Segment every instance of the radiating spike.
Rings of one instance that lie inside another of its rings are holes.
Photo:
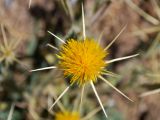
[[[21,41],[19,38],[15,43],[15,40],[11,40],[13,41],[9,44],[9,48],[10,47],[14,49],[16,49],[19,44]]]
[[[130,101],[133,102],[133,100],[132,100],[128,97],[122,92],[114,86],[107,80],[101,76],[99,76],[99,78],[109,85],[111,87],[117,91],[119,93]]]
[[[53,103],[53,98],[50,96],[49,95],[47,100],[48,106],[48,110],[50,107]]]
[[[85,116],[81,119],[83,120],[89,120],[96,114],[101,110],[101,106],[97,107],[97,108],[93,110]],[[108,105],[106,104],[104,105],[102,106],[104,106]]]
[[[99,44],[100,44],[104,31],[102,31],[97,41],[98,43]]]
[[[117,39],[126,28],[127,27],[127,23],[116,36],[109,44],[109,46],[108,44],[104,50],[108,50],[110,47]]]
[[[52,66],[48,67],[40,68],[38,69],[30,70],[30,72],[34,72],[39,71],[52,69],[57,68],[56,66]]]
[[[157,89],[147,92],[141,94],[140,97],[144,97],[158,93],[160,93],[160,88],[158,89]]]
[[[47,44],[47,46],[48,46],[58,51],[60,50],[56,47],[50,44]]]
[[[118,58],[107,61],[106,62],[107,64],[119,61],[124,60],[138,56],[140,54],[134,54],[134,55],[123,57]]]
[[[108,118],[108,115],[106,113],[102,103],[99,97],[95,87],[92,81],[91,80],[91,85],[96,97],[97,97],[97,99],[103,111],[106,118]]]
[[[119,77],[120,75],[114,73],[109,71],[102,72],[103,75],[105,75],[113,77]]]
[[[83,85],[82,88],[80,100],[79,108],[80,114],[81,112],[82,104],[84,93],[85,85]]]
[[[29,71],[29,67],[16,58],[14,58],[14,62],[15,61],[19,64],[25,69],[28,71]]]
[[[124,0],[128,5],[140,15],[149,22],[155,25],[159,25],[160,23],[160,21],[156,19],[156,18],[151,16],[151,15],[146,12],[132,1],[133,0]],[[154,7],[155,7],[155,6],[154,5]]]
[[[1,28],[3,39],[5,47],[8,47],[8,43],[6,35],[4,28],[4,27],[1,23]]]
[[[29,0],[29,7],[30,9],[31,5],[32,0]]]
[[[13,103],[10,110],[7,120],[12,120],[13,112],[14,112],[15,104]]]
[[[65,43],[65,41],[51,32],[49,30],[48,33],[49,33],[55,37],[56,38],[63,43]]]
[[[53,103],[53,101],[52,97],[56,100],[57,98],[56,94],[55,96],[54,93],[52,91],[52,95],[53,96],[48,96],[48,110]],[[66,111],[63,105],[59,100],[57,103],[57,104],[61,111],[64,112]]]
[[[159,18],[160,20],[160,9],[159,5],[158,0],[152,0],[152,3],[154,7],[154,11],[158,14],[157,15]]]
[[[69,90],[70,86],[68,86],[60,95],[52,105],[49,109],[49,111],[54,107],[59,100],[63,97],[65,93]]]
[[[79,105],[78,107],[79,103],[79,99],[81,99],[81,94],[77,94],[76,97],[76,98],[73,103],[73,110],[71,111],[77,111],[79,108],[78,109]]]
[[[21,40],[19,39],[18,39],[13,46],[13,50],[14,49],[20,44]]]
[[[86,38],[85,25],[85,21],[84,12],[84,8],[82,3],[82,23],[83,29],[83,33],[84,41]]]

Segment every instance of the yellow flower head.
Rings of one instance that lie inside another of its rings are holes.
[[[104,50],[104,49],[99,46],[99,44],[92,39],[86,39],[82,41],[77,41],[73,39],[72,39],[67,42],[67,43],[62,45],[60,49],[59,59],[60,59],[59,65],[64,71],[64,75],[67,76],[71,76],[71,83],[77,83],[80,85],[82,85],[86,83],[87,82],[91,81],[95,82],[98,76],[100,75],[106,64],[104,60],[107,54]]]
[[[5,63],[5,65],[9,66],[7,65],[14,63],[12,62],[17,61],[16,56],[16,55],[15,51],[18,45],[17,43],[19,43],[14,41],[14,43],[12,42],[8,42],[7,38],[6,37],[5,31],[3,25],[1,25],[1,29],[3,38],[3,41],[1,45],[0,43],[0,64],[3,60]],[[1,43],[1,39],[0,41]]]
[[[0,48],[0,62],[3,60],[5,60],[6,64],[8,64],[11,63],[9,64],[13,63],[13,62],[16,58],[16,56],[12,48],[7,48],[1,45]]]
[[[54,120],[80,120],[80,115],[76,112],[71,112],[73,113],[69,112],[65,111],[67,112],[62,112],[64,113],[60,112],[56,113],[56,119]]]
[[[105,58],[108,54],[108,50],[110,47],[116,40],[126,27],[125,25],[122,29],[114,39],[103,49],[103,48],[99,46],[98,42],[95,42],[94,39],[90,39],[86,38],[85,27],[85,23],[84,14],[83,3],[82,6],[82,14],[83,36],[84,40],[79,40],[71,39],[67,41],[64,40],[49,31],[47,31],[57,39],[63,43],[60,49],[56,48],[56,47],[49,44],[47,45],[49,46],[58,51],[59,51],[58,57],[59,59],[59,66],[64,72],[65,77],[66,76],[71,76],[71,81],[70,79],[71,84],[76,83],[80,84],[78,85],[83,85],[81,95],[81,102],[82,102],[83,95],[84,91],[84,85],[88,82],[89,82],[101,107],[106,118],[108,117],[106,113],[102,103],[95,88],[94,83],[95,82],[97,78],[99,78],[129,100],[133,101],[122,92],[111,84],[110,82],[105,79],[102,75],[113,76],[115,74],[111,72],[104,69],[105,66],[111,63],[131,58],[136,56],[139,54],[117,58],[110,60],[105,60]],[[79,120],[79,117],[76,115],[68,113],[60,113],[56,115],[56,120]],[[69,90],[70,86],[68,86],[59,96],[52,105],[49,109],[50,110],[52,109],[68,90]],[[58,66],[49,66],[51,67],[46,67],[33,70],[31,70],[31,72],[44,70],[49,69],[53,69],[58,68]],[[81,103],[80,104],[81,107]]]

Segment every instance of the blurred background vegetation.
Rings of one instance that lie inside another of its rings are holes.
[[[88,36],[97,39],[103,30],[101,45],[104,47],[116,36],[125,24],[127,24],[127,28],[118,39],[111,48],[109,52],[110,54],[108,59],[124,56],[139,52],[140,56],[135,58],[112,64],[106,68],[120,76],[114,77],[108,77],[108,80],[132,99],[134,100],[134,103],[129,102],[115,91],[100,82],[97,83],[96,87],[100,97],[105,105],[106,110],[111,120],[160,120],[160,106],[159,102],[160,98],[159,92],[160,86],[160,2],[157,0],[33,0],[29,9],[28,5],[30,0],[0,0],[0,24],[3,24],[8,43],[15,43],[19,40],[17,47],[12,52],[16,54],[18,62],[14,60],[12,64],[6,65],[4,61],[0,61],[0,120],[54,120],[54,113],[60,110],[57,105],[54,109],[53,113],[48,111],[48,107],[54,100],[64,89],[68,85],[60,70],[49,70],[32,73],[27,71],[31,69],[39,68],[53,65],[57,63],[56,51],[46,46],[47,42],[57,47],[61,44],[46,31],[49,30],[64,39],[72,38],[76,38],[82,35],[81,10],[81,3],[84,3],[86,26],[86,31]],[[83,103],[83,116],[99,106],[96,98],[88,86]],[[71,109],[73,106],[72,102],[76,103],[76,95],[81,92],[74,87],[64,96],[61,102],[67,109]],[[92,116],[91,120],[106,120],[101,110],[96,115]],[[4,44],[2,31],[0,31],[0,46]],[[11,118],[9,118],[12,112]],[[2,51],[0,54],[2,56]]]

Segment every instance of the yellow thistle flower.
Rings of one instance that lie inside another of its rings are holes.
[[[80,120],[80,116],[78,112],[71,112],[65,111],[67,112],[60,112],[56,113],[55,118],[55,120]]]
[[[4,43],[0,44],[0,62],[3,62],[4,61],[6,66],[8,66],[8,65],[13,63],[15,61],[19,62],[16,57],[16,52],[15,54],[19,41],[15,42],[14,40],[14,42],[10,42],[8,43],[4,29],[4,28],[1,24],[1,29],[3,37],[3,42]]]
[[[118,89],[111,84],[110,82],[105,79],[102,75],[108,75],[112,76],[113,74],[114,73],[105,70],[105,66],[109,64],[114,62],[123,60],[137,56],[138,54],[133,55],[114,59],[112,60],[106,60],[103,58],[107,57],[109,47],[113,44],[126,27],[126,25],[113,40],[110,44],[105,47],[104,50],[98,43],[100,42],[96,42],[92,39],[86,38],[85,27],[85,23],[83,5],[82,6],[82,12],[83,40],[79,40],[71,39],[66,42],[62,39],[51,32],[47,31],[56,38],[63,43],[60,49],[56,48],[56,47],[49,44],[47,45],[60,52],[58,56],[59,60],[59,65],[42,68],[33,70],[31,70],[31,72],[49,69],[53,69],[58,68],[63,70],[65,76],[71,76],[71,85],[66,88],[55,101],[51,107],[48,109],[51,110],[69,89],[72,84],[74,83],[78,83],[82,88],[81,96],[80,101],[80,110],[81,108],[82,100],[84,91],[84,87],[86,83],[90,83],[91,86],[104,113],[107,119],[107,117],[108,117],[106,113],[103,105],[99,97],[95,87],[94,85],[95,81],[99,78],[102,80],[122,95],[129,100],[133,101],[129,98]]]

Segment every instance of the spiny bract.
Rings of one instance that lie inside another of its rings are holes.
[[[62,45],[60,49],[60,53],[58,56],[60,60],[59,64],[62,69],[64,70],[64,75],[67,76],[71,76],[71,79],[70,81],[73,85],[73,83],[77,83],[80,85],[82,85],[90,81],[91,81],[95,82],[97,78],[101,73],[106,65],[104,58],[105,58],[107,54],[104,49],[99,46],[99,44],[92,39],[88,39],[87,37],[87,39],[79,41],[72,39],[71,39],[66,43]]]

